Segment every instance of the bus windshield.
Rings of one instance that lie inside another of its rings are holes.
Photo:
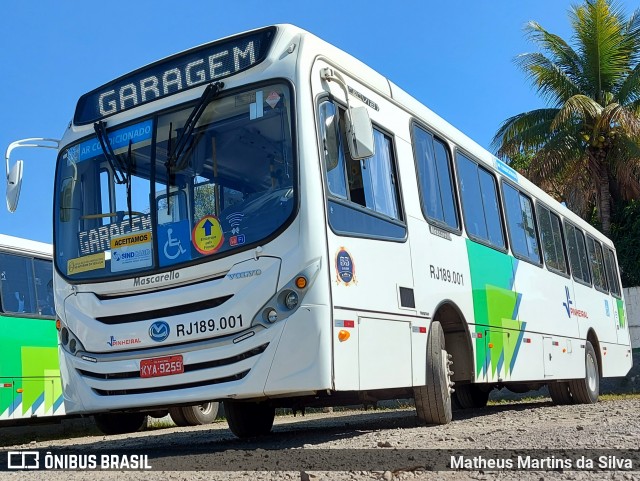
[[[293,154],[290,91],[285,84],[272,84],[267,86],[219,96],[208,104],[189,133],[183,136],[183,130],[194,108],[194,103],[107,130],[105,140],[94,135],[60,151],[56,173],[55,212],[56,265],[61,274],[70,280],[94,280],[144,274],[208,260],[264,243],[286,223],[293,214],[297,196]],[[107,140],[114,155],[104,155],[102,147]],[[181,154],[176,154],[177,144],[182,144]]]

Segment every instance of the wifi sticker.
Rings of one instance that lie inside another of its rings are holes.
[[[231,235],[235,235],[239,234],[240,230],[240,224],[243,220],[244,214],[239,212],[229,214],[226,218],[228,222],[231,227]]]

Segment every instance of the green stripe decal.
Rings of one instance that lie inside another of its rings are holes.
[[[523,330],[526,324],[518,320],[518,312],[522,295],[514,290],[514,279],[518,264],[517,260],[508,255],[469,240],[466,241],[471,275],[475,330],[481,337],[476,339],[476,377],[483,377],[487,375],[502,377],[508,376],[513,369],[516,361]],[[489,349],[489,344],[494,345]]]

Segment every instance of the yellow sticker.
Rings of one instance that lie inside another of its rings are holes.
[[[92,255],[71,259],[68,261],[67,268],[67,274],[71,275],[79,273],[104,268],[105,266],[105,252],[101,252]]]
[[[143,231],[130,234],[124,236],[114,237],[111,240],[111,247],[112,249],[151,242],[152,238],[152,235],[150,231]]]
[[[202,218],[197,222],[192,231],[192,241],[197,251],[205,255],[212,254],[219,250],[223,243],[224,239],[223,231],[219,221],[216,217],[208,215]]]

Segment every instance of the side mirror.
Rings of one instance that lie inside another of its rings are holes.
[[[23,176],[23,160],[18,160],[10,170],[7,180],[6,197],[7,208],[12,214],[17,209]]]
[[[375,155],[375,148],[372,124],[366,107],[354,107],[346,111],[346,117],[347,123],[346,127],[347,141],[350,155],[355,160],[361,160]]]

